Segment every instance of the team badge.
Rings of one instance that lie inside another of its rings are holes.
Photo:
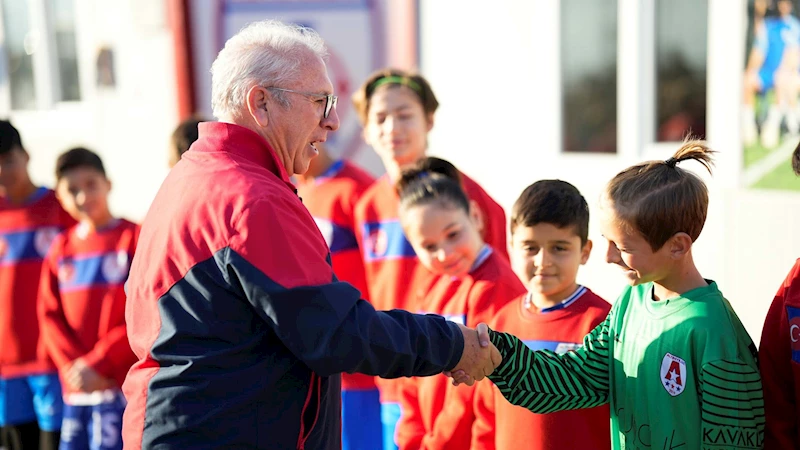
[[[60,284],[69,284],[75,276],[75,269],[74,264],[70,261],[65,260],[59,264],[57,275]]]
[[[374,257],[381,257],[386,255],[388,248],[388,236],[384,229],[378,228],[379,229],[372,230],[368,236],[366,244],[368,252]]]
[[[318,218],[314,218],[319,230],[323,237],[329,249],[332,244],[334,232],[333,224],[327,220]]]
[[[116,283],[122,281],[128,272],[128,257],[127,253],[123,251],[120,251],[116,253],[111,253],[104,256],[103,259],[101,268],[104,279],[110,283]]]
[[[669,394],[674,397],[680,394],[684,391],[687,373],[686,368],[686,364],[684,360],[667,352],[662,360],[660,373],[662,385]]]
[[[53,241],[60,231],[57,227],[44,227],[37,230],[34,237],[34,247],[38,254],[42,257],[46,255]]]

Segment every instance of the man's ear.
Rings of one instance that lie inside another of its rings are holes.
[[[246,102],[249,114],[256,123],[261,127],[267,127],[269,120],[269,113],[267,104],[269,99],[269,94],[267,89],[258,85],[253,85],[248,91],[246,97]]]

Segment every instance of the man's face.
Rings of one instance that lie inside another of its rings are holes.
[[[304,95],[292,92],[279,92],[289,103],[288,109],[283,106],[272,98],[268,103],[269,120],[264,131],[265,137],[283,162],[289,175],[306,173],[310,162],[318,154],[315,144],[326,141],[328,132],[338,130],[340,123],[335,107],[331,109],[328,117],[324,118],[326,99],[324,95],[333,94],[333,88],[328,76],[324,62],[318,57],[309,55],[302,64],[297,78],[285,86],[273,86],[279,88],[308,93],[319,93],[320,97]],[[274,96],[279,93],[268,89],[269,95]]]
[[[22,183],[24,183],[27,177],[27,169],[28,157],[27,153],[18,147],[14,147],[4,155],[0,155],[0,187],[7,191],[16,189]]]

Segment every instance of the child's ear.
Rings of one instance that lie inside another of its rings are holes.
[[[593,243],[591,240],[587,240],[586,244],[585,244],[581,250],[581,257],[580,264],[582,265],[586,264],[589,258],[591,251],[593,247]]]
[[[470,200],[469,207],[470,205],[470,217],[476,225],[480,234],[483,235],[484,223],[484,219],[483,214],[478,204],[474,200]]]
[[[693,242],[690,236],[684,232],[678,232],[669,239],[669,241],[664,245],[668,245],[670,256],[673,259],[680,259],[690,252]]]

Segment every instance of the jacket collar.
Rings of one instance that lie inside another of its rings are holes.
[[[271,145],[262,137],[255,132],[243,126],[224,122],[203,122],[198,125],[199,138],[209,143],[211,151],[222,151],[239,156],[263,167],[280,178],[293,192],[297,191],[288,174]]]

